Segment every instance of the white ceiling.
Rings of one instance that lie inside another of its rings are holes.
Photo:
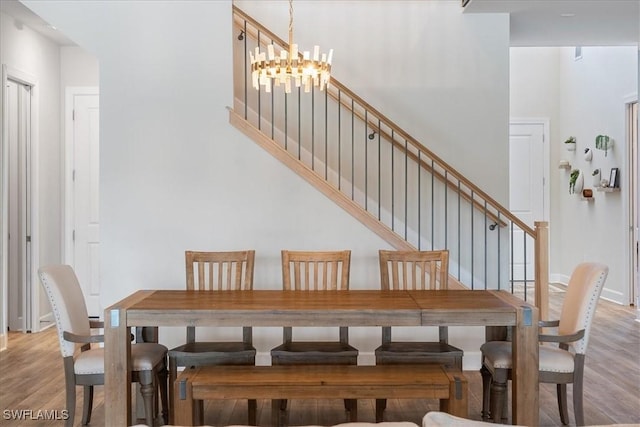
[[[0,0],[0,12],[10,16],[14,17],[18,26],[24,25],[32,29],[50,39],[56,43],[64,46],[76,44],[59,31],[55,29],[25,6],[17,0]]]
[[[511,46],[578,46],[601,45],[637,45],[640,40],[640,0],[470,0],[463,13],[510,13]],[[15,17],[18,23],[30,27],[61,45],[75,45],[75,43],[60,32],[50,27],[47,23],[17,0],[0,0],[0,12]]]
[[[464,13],[510,13],[511,46],[546,46],[637,45],[640,40],[640,0],[470,0],[465,9]]]

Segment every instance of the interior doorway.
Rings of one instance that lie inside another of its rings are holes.
[[[97,87],[67,87],[65,97],[65,246],[64,257],[65,263],[73,267],[82,288],[89,316],[101,317],[103,310],[100,300],[101,289],[100,282],[100,230],[99,207],[99,91]]]
[[[7,330],[27,332],[39,331],[39,295],[35,271],[38,262],[37,239],[38,235],[37,218],[37,99],[37,83],[34,77],[3,65],[2,70],[2,97],[3,107],[1,180],[2,206],[2,267],[3,311],[8,318],[3,319]]]

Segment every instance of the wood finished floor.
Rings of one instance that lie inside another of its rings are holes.
[[[635,309],[601,301],[597,309],[586,360],[584,394],[585,420],[588,425],[623,423],[640,423],[640,323],[635,321]],[[35,334],[9,333],[9,350],[0,353],[0,426],[62,426],[64,421],[29,420],[15,421],[7,420],[7,410],[31,409],[35,417],[38,410],[61,411],[65,408],[62,362],[55,329],[51,329]],[[331,425],[348,421],[341,400],[294,400],[289,403],[289,425]],[[227,401],[223,402],[207,402],[205,423],[218,426],[234,424],[246,424],[247,401]],[[437,401],[405,400],[389,400],[385,417],[389,421],[412,421],[419,425],[424,414],[439,407]],[[540,390],[540,426],[560,426],[555,393],[555,386],[543,384]],[[466,371],[469,382],[469,418],[479,420],[481,405],[481,379],[478,372]],[[94,409],[91,425],[104,426],[104,397],[102,387],[97,387],[94,399]],[[374,422],[374,401],[359,401],[359,420],[369,422]],[[267,426],[270,421],[270,400],[258,401],[258,425]],[[551,292],[551,313],[557,313],[562,302],[563,292]],[[572,387],[568,386],[570,422],[574,425],[571,398]],[[76,414],[81,414],[82,391],[79,387]],[[75,425],[80,425],[80,415],[76,415]]]

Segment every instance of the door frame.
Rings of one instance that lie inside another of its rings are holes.
[[[23,332],[38,332],[40,328],[40,288],[38,284],[37,271],[39,264],[39,139],[39,86],[37,77],[2,63],[2,128],[0,144],[2,152],[2,161],[0,165],[0,195],[2,202],[2,219],[0,223],[0,230],[2,253],[0,264],[0,277],[2,292],[2,302],[0,324],[0,349],[6,348],[7,344],[6,332],[8,324],[8,220],[8,112],[8,94],[6,88],[8,79],[31,87],[30,159],[30,183],[31,187],[30,204],[31,252],[30,261],[28,265],[30,281],[27,285],[25,305],[29,308],[24,312],[31,315],[23,316]]]
[[[640,262],[636,248],[640,238],[638,229],[640,226],[640,189],[639,191],[640,183],[638,175],[638,168],[640,168],[640,159],[639,157],[640,145],[633,147],[631,143],[631,124],[629,120],[631,105],[638,102],[638,94],[634,93],[624,97],[625,127],[625,136],[627,148],[627,188],[628,194],[626,199],[628,204],[627,208],[629,229],[627,247],[628,254],[626,258],[626,273],[629,285],[627,292],[627,303],[638,306],[640,299],[639,295],[640,291],[638,281],[638,263]]]
[[[73,189],[74,151],[74,97],[85,95],[99,95],[99,87],[89,86],[83,87],[67,87],[65,91],[64,118],[64,153],[62,157],[62,169],[64,172],[64,184],[63,188],[64,200],[64,211],[62,228],[64,238],[62,242],[63,246],[61,249],[63,256],[64,263],[74,266],[74,241],[73,237],[74,223],[74,193]]]

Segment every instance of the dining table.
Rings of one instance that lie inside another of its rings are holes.
[[[380,290],[318,291],[307,292],[274,290],[229,291],[139,290],[105,309],[105,426],[126,426],[131,422],[131,366],[129,362],[132,327],[221,326],[283,327],[288,326],[350,326],[357,327],[408,326],[485,326],[487,340],[497,337],[495,332],[506,327],[511,329],[513,351],[512,374],[512,418],[514,424],[537,426],[539,417],[538,378],[538,308],[505,291],[493,290]]]

